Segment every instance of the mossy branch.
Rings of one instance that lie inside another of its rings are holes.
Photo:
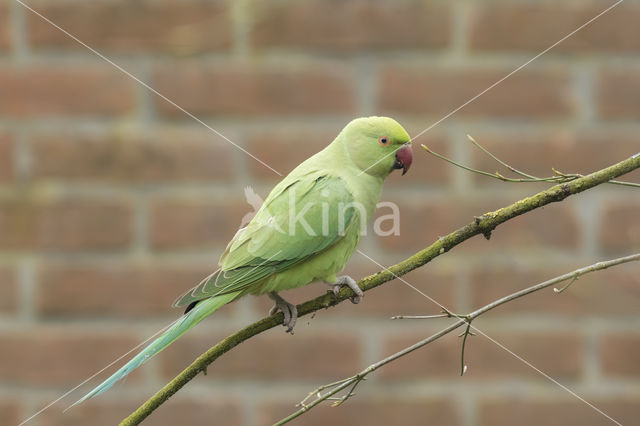
[[[361,279],[358,284],[363,291],[370,290],[426,264],[438,256],[445,253],[469,238],[481,234],[488,239],[495,228],[510,219],[554,202],[559,202],[572,195],[577,194],[623,175],[640,167],[640,152],[627,159],[609,167],[565,183],[559,184],[500,209],[475,218],[472,222],[439,239],[434,243],[403,261],[373,275]],[[282,312],[258,321],[225,338],[201,355],[190,365],[130,415],[122,421],[121,425],[138,425],[156,409],[199,373],[206,371],[207,367],[219,357],[241,343],[258,334],[282,324],[283,318]],[[303,316],[321,309],[325,309],[347,300],[353,294],[350,289],[344,288],[336,295],[328,293],[306,302],[298,306],[298,315]]]

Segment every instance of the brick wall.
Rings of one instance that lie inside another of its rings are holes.
[[[17,3],[0,0],[0,415],[3,424],[16,424],[181,314],[169,304],[210,270],[249,208],[242,191],[249,184],[263,197],[279,176]],[[283,174],[327,143],[353,116],[391,114],[415,135],[613,3],[609,1],[346,1],[127,1],[32,0],[31,6]],[[467,133],[518,168],[542,175],[552,168],[585,174],[639,152],[640,80],[640,1],[628,0],[415,141],[492,173],[497,167],[466,141]],[[293,338],[277,328],[249,341],[223,357],[149,418],[149,425],[208,424],[266,425],[294,410],[294,404],[316,386],[353,374],[371,363],[442,328],[446,322],[391,322],[390,315],[438,313],[436,306],[396,280],[366,295],[360,306],[346,304],[300,320]],[[460,340],[451,335],[379,371],[360,387],[357,397],[339,408],[321,407],[304,416],[297,424],[585,425],[607,424],[608,420],[483,337],[472,337],[467,348],[468,374],[459,377]],[[479,328],[625,425],[640,417],[640,275],[636,264],[583,277],[561,296],[547,291],[516,301],[476,321]],[[516,290],[592,262],[638,251],[640,244],[640,197],[635,189],[605,186],[506,223],[487,242],[479,236],[405,279],[454,311],[465,312]],[[389,177],[383,196],[401,207],[401,236],[388,238],[366,237],[361,249],[382,264],[391,264],[489,209],[499,208],[545,186],[494,182],[451,167],[417,149],[411,173]],[[217,339],[264,315],[270,304],[266,298],[249,298],[224,308],[106,394],[64,414],[60,410],[81,395],[80,390],[28,423],[36,425],[114,425]],[[377,271],[378,267],[356,253],[347,268],[356,278]],[[299,302],[325,291],[320,284],[289,293],[289,298]],[[640,181],[638,172],[625,177]]]

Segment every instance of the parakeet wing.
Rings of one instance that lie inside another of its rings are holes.
[[[358,209],[353,207],[353,197],[342,178],[324,173],[316,172],[297,177],[288,182],[284,181],[274,189],[252,221],[244,228],[238,231],[227,247],[220,260],[220,269],[176,301],[173,306],[184,306],[196,301],[213,296],[243,290],[255,282],[292,266],[330,247],[342,238],[347,230],[357,222]]]

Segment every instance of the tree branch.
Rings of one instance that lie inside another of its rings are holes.
[[[383,366],[408,354],[450,333],[466,323],[466,330],[459,336],[463,338],[461,353],[461,374],[465,373],[464,354],[467,336],[473,335],[470,330],[472,321],[481,315],[499,306],[529,294],[543,289],[564,281],[571,280],[571,284],[582,275],[633,261],[640,261],[640,253],[633,255],[593,264],[573,271],[508,295],[465,315],[453,314],[444,308],[444,314],[423,316],[397,316],[393,319],[431,319],[447,317],[452,318],[458,318],[458,320],[439,332],[383,359],[373,364],[357,374],[348,378],[329,384],[321,386],[309,393],[299,404],[302,408],[273,425],[279,426],[287,423],[303,414],[323,401],[330,400],[335,400],[334,405],[338,405],[351,397],[356,386],[370,374]],[[348,386],[352,386],[343,397],[333,397]],[[315,395],[316,397],[311,403],[306,402]],[[331,389],[325,394],[320,393],[326,389]]]
[[[611,180],[640,167],[640,153],[614,165],[580,178],[554,186],[503,208],[477,217],[470,223],[439,239],[434,243],[405,260],[378,273],[361,279],[358,284],[363,291],[367,291],[405,274],[425,264],[475,235],[482,234],[488,239],[495,228],[506,221],[520,215],[551,203],[561,201],[570,196],[584,191]],[[220,356],[251,337],[282,324],[283,318],[282,312],[258,321],[225,338],[200,356],[189,366],[130,415],[122,421],[120,425],[137,425],[199,373],[203,371]],[[306,302],[298,306],[298,315],[303,316],[315,311],[333,306],[347,299],[354,294],[346,286],[336,295],[328,293]]]

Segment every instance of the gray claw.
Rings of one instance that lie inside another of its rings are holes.
[[[364,292],[360,289],[354,279],[346,275],[338,277],[336,283],[330,283],[328,284],[333,285],[332,290],[336,297],[342,286],[347,286],[356,294],[350,298],[352,303],[357,304],[361,301],[364,296]]]
[[[279,311],[283,312],[284,318],[283,322],[283,326],[287,327],[286,332],[292,334],[294,329],[298,314],[296,306],[290,303],[285,300],[275,292],[273,292],[268,295],[271,299],[275,301],[275,305],[269,310],[269,315],[272,315]]]

